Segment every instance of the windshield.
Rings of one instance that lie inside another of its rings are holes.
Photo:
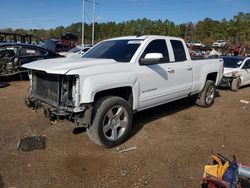
[[[244,60],[243,58],[223,58],[224,62],[224,67],[231,68],[239,68],[242,63]]]
[[[71,48],[73,49],[69,50],[69,52],[74,53],[76,53],[80,51],[82,49],[78,47],[74,47],[76,48]]]
[[[106,41],[102,42],[94,47],[88,51],[83,55],[83,58],[97,58],[114,59],[115,61],[122,62],[129,62],[132,58],[138,48],[142,42],[142,40],[109,40],[111,41]]]

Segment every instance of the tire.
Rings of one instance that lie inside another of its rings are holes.
[[[214,102],[215,96],[215,92],[216,90],[214,81],[208,80],[207,80],[205,84],[205,86],[198,96],[196,100],[196,104],[199,106],[207,108],[208,107],[212,106]]]
[[[231,86],[231,90],[236,92],[237,91],[239,90],[241,82],[241,80],[238,76],[236,79],[235,77],[232,81]]]
[[[133,113],[131,107],[127,101],[120,97],[112,96],[108,96],[100,99],[94,104],[92,124],[87,128],[87,133],[90,139],[97,144],[106,147],[113,147],[119,145],[128,139],[130,135],[132,128]]]

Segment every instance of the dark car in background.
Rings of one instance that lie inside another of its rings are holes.
[[[23,64],[38,60],[45,59],[64,57],[47,49],[42,48],[34,45],[19,43],[0,43],[0,76],[4,76],[15,75],[15,74],[28,71],[20,67],[23,65]]]

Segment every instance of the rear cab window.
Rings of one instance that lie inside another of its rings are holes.
[[[186,55],[184,46],[182,41],[178,40],[170,40],[170,42],[172,46],[175,60],[175,62],[180,62],[185,61],[187,60],[187,56]]]

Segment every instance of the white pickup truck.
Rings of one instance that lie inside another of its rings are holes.
[[[197,95],[197,103],[199,106],[208,107],[214,103],[215,93],[215,87],[219,84],[222,77],[223,69],[223,60],[217,59],[191,60],[189,53],[184,40],[175,37],[155,36],[131,36],[110,39],[101,42],[96,45],[85,54],[82,59],[58,58],[60,59],[42,60],[26,64],[22,67],[29,69],[32,77],[29,94],[26,99],[26,103],[29,107],[38,108],[43,108],[46,116],[51,119],[60,118],[65,118],[70,120],[78,125],[87,127],[87,132],[90,138],[96,143],[108,147],[112,147],[122,143],[128,138],[132,128],[132,123],[133,113],[139,111],[193,95]]]

